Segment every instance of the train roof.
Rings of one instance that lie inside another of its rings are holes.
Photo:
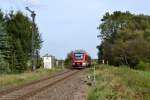
[[[73,51],[73,53],[86,53],[86,51],[84,50],[77,50]]]

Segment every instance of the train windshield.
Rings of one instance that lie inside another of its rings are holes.
[[[83,58],[83,53],[75,53],[74,56],[76,60],[82,60]]]

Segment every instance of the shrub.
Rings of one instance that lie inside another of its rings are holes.
[[[143,70],[150,70],[150,63],[142,61],[140,61],[140,62],[136,67],[136,69]]]
[[[7,61],[5,60],[4,59],[2,55],[0,53],[0,74],[2,74],[10,72],[9,65]]]

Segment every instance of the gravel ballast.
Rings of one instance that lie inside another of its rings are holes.
[[[58,83],[51,87],[50,87],[43,91],[27,99],[28,100],[87,100],[86,92],[87,90],[86,91],[87,87],[85,82],[86,80],[86,71],[81,71],[81,72],[64,80]]]

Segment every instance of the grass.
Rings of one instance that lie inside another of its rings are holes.
[[[133,70],[124,66],[120,67],[116,67],[104,65],[98,65],[96,68],[96,85],[95,87],[91,87],[89,88],[90,92],[89,93],[88,100],[150,100],[150,71],[145,71]]]
[[[0,75],[0,91],[8,88],[20,85],[26,84],[26,83],[41,79],[48,76],[53,75],[55,73],[57,73],[63,71],[62,69],[58,68],[54,69],[49,69],[51,70],[47,69],[39,69],[33,72],[27,72],[19,74],[8,74],[8,75],[6,74]]]

